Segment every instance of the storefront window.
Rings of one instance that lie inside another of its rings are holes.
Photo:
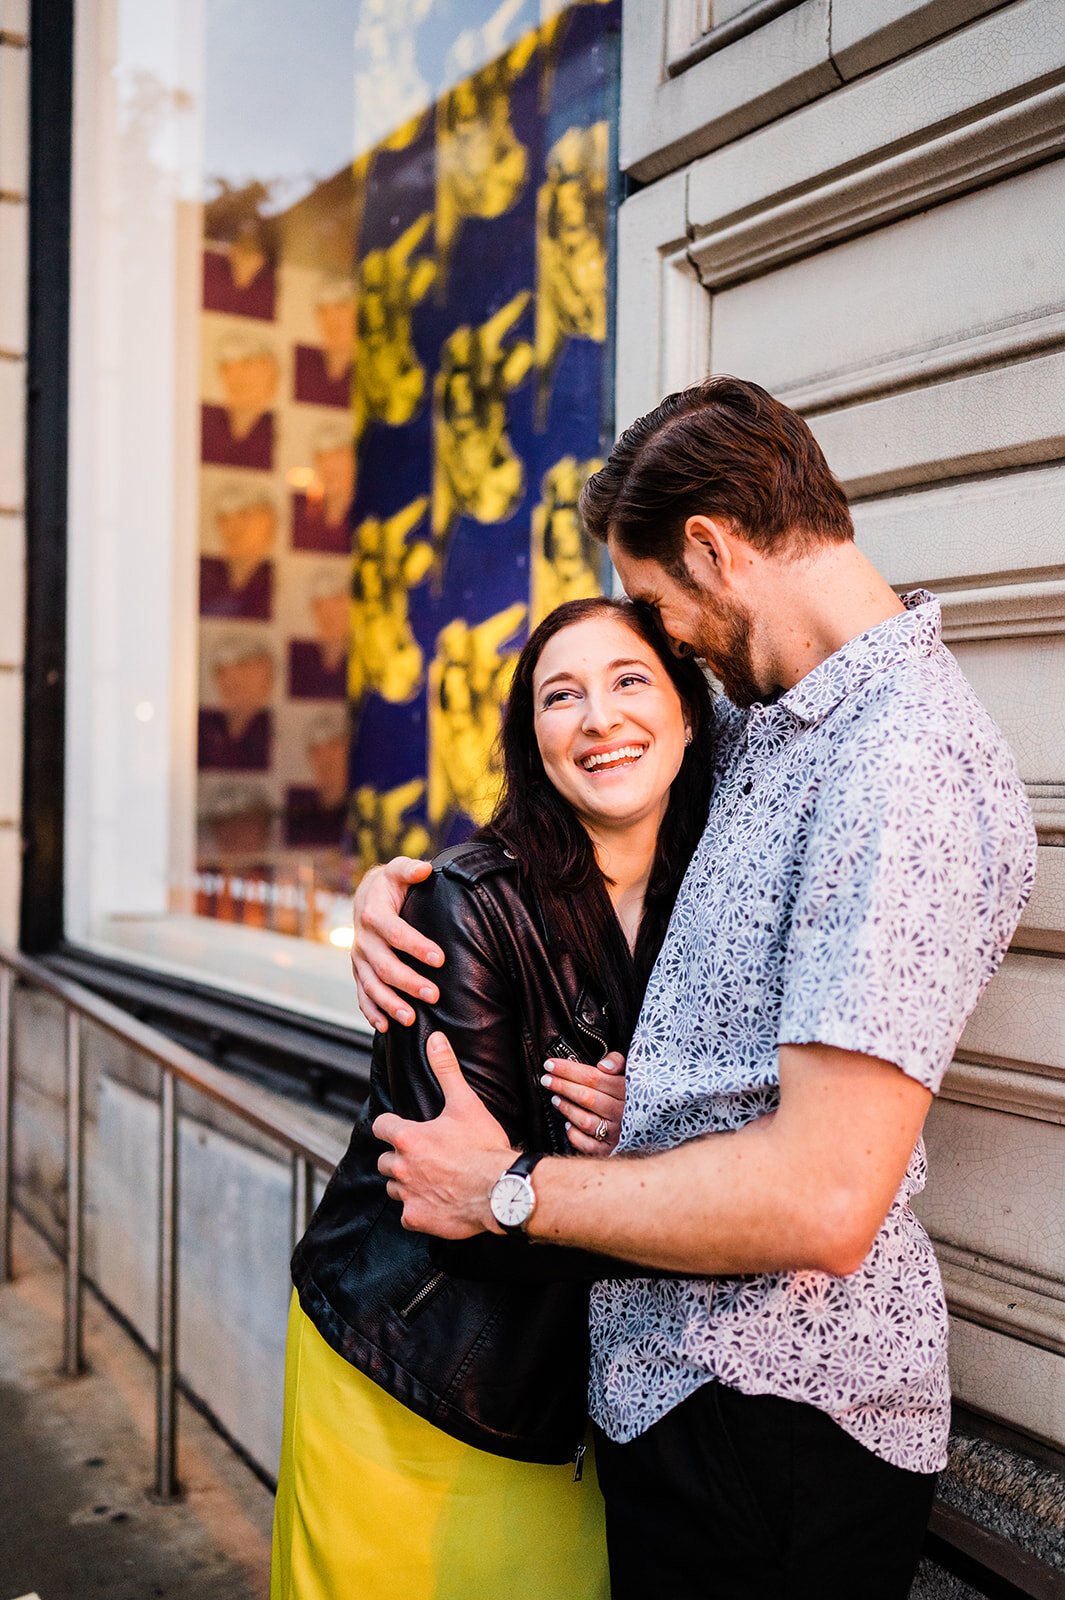
[[[511,669],[529,626],[560,600],[599,591],[605,566],[576,521],[576,495],[610,438],[607,351],[619,0],[320,0],[107,0],[79,8],[72,389],[72,578],[86,604],[71,609],[68,931],[82,941],[321,1009],[350,1011],[339,954],[359,873],[395,853],[426,854],[462,838],[489,815],[499,779],[493,747]]]

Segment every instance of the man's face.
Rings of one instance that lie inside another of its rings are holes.
[[[257,504],[220,512],[217,518],[217,526],[226,557],[234,560],[262,560],[269,554],[274,545],[276,533],[276,513],[270,504]]]
[[[328,350],[349,353],[353,350],[355,337],[355,304],[354,299],[320,303],[316,309],[316,317],[323,346]]]
[[[269,703],[274,683],[274,665],[272,657],[266,652],[219,664],[214,671],[215,684],[219,699],[226,712],[250,714],[262,709]]]
[[[270,407],[277,393],[278,379],[277,363],[271,355],[264,353],[222,362],[219,369],[227,404],[232,408],[264,411]]]
[[[755,677],[752,650],[753,620],[749,611],[735,601],[724,600],[692,579],[684,584],[656,561],[627,555],[612,536],[608,543],[609,553],[628,596],[651,604],[677,655],[692,653],[704,660],[721,683],[728,697],[737,705],[745,708],[763,697],[765,690]]]
[[[310,609],[317,639],[324,644],[347,645],[350,626],[350,612],[348,595],[344,589],[334,593],[316,596],[311,600]]]
[[[339,736],[311,744],[308,750],[309,763],[322,804],[329,806],[340,804],[346,797],[348,744],[346,737]]]
[[[354,451],[349,445],[318,450],[314,457],[315,470],[323,491],[328,496],[349,499],[354,490],[355,470]]]

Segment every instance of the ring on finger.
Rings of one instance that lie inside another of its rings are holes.
[[[595,1130],[594,1135],[595,1140],[599,1142],[606,1142],[609,1136],[610,1128],[606,1119],[600,1119]]]

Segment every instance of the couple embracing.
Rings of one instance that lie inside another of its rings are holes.
[[[932,1247],[908,1205],[925,1180],[921,1127],[966,1020],[1004,953],[1033,882],[1035,842],[1026,797],[1007,748],[941,642],[938,603],[924,591],[898,597],[856,548],[847,504],[805,423],[755,384],[718,377],[669,398],[626,431],[581,496],[585,525],[607,545],[630,601],[576,601],[550,614],[522,651],[501,732],[506,784],[495,816],[477,839],[426,864],[394,863],[363,883],[354,954],[363,1008],[378,1028],[369,1107],[295,1257],[282,1467],[275,1527],[274,1600],[477,1600],[523,1592],[537,1600],[782,1600],[903,1600],[910,1586],[948,1436],[947,1315]],[[696,658],[711,667],[725,692],[712,700]],[[589,1411],[595,1443],[581,1474]]]

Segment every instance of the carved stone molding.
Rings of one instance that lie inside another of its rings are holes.
[[[948,643],[1025,636],[1059,634],[1065,631],[1065,577],[1041,581],[945,592],[940,594],[943,618],[943,637]]]
[[[745,37],[799,4],[802,0],[751,0],[722,22],[713,23],[714,8],[702,0],[669,0],[666,69],[668,77],[677,77],[710,55]]]
[[[1065,845],[1065,784],[1029,784],[1029,795],[1040,843],[1059,847]]]
[[[715,289],[767,270],[819,248],[988,183],[1065,150],[1065,84],[1058,82],[1022,99],[983,113],[975,107],[971,119],[885,156],[873,152],[867,160],[797,196],[763,206],[750,214],[711,229],[693,242],[689,252],[705,286]]]
[[[1065,1079],[1010,1066],[988,1064],[956,1058],[949,1068],[940,1091],[940,1099],[952,1101],[1065,1126]]]
[[[957,1246],[934,1241],[951,1315],[1004,1333],[1051,1352],[1065,1355],[1065,1284],[1058,1280],[983,1256]]]
[[[914,348],[903,355],[837,373],[776,388],[777,395],[800,413],[811,415],[967,373],[1065,348],[1065,308],[1045,314],[986,329],[967,337]]]

